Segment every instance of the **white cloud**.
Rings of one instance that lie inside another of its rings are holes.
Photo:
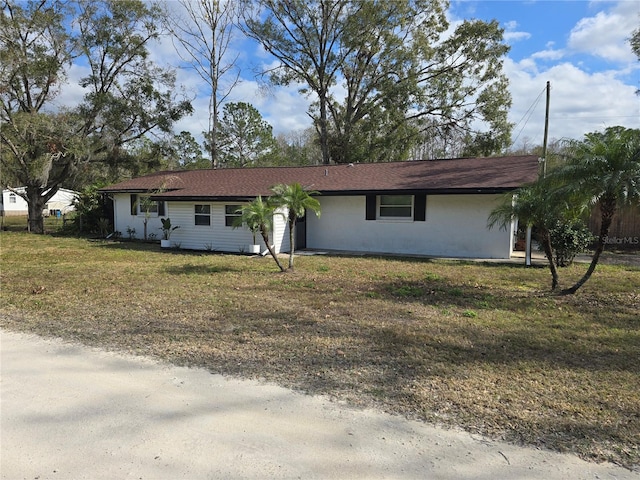
[[[581,139],[585,133],[602,130],[610,126],[621,125],[631,128],[640,128],[640,98],[635,93],[635,87],[624,83],[617,78],[617,72],[612,71],[589,73],[569,63],[562,63],[542,72],[533,72],[507,58],[504,69],[510,80],[510,88],[513,99],[513,105],[508,119],[515,123],[520,122],[514,130],[513,139],[517,148],[525,139],[534,144],[542,144],[544,129],[545,105],[544,91],[547,81],[551,82],[549,135],[550,139],[572,138]]]
[[[67,83],[61,86],[60,94],[54,99],[51,105],[53,107],[52,110],[60,108],[72,108],[77,106],[82,102],[84,95],[89,91],[79,85],[81,79],[90,75],[91,71],[89,67],[76,64],[72,64],[67,73]]]
[[[635,58],[628,43],[628,39],[637,26],[640,13],[640,8],[636,2],[622,0],[608,11],[600,11],[594,16],[581,19],[570,32],[567,46],[575,52],[589,54],[600,57],[609,61],[625,63],[633,61]]]
[[[527,32],[523,32],[505,31],[504,36],[505,41],[511,43],[523,40],[528,40],[531,36],[531,34]]]
[[[564,57],[565,53],[563,50],[546,49],[548,50],[544,50],[537,52],[533,53],[531,56],[532,59],[553,60],[559,60]]]
[[[504,26],[505,31],[503,36],[506,42],[511,43],[531,38],[531,34],[529,32],[517,31],[518,23],[512,20],[505,23]]]

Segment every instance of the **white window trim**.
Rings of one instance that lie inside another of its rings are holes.
[[[227,207],[233,207],[240,208],[243,206],[240,204],[225,204],[224,207],[224,223],[226,228],[234,228],[233,225],[227,225],[227,218],[241,218],[243,214],[239,213],[230,214],[226,212]]]
[[[201,203],[199,204],[194,204],[193,216],[194,222],[194,226],[197,228],[212,228],[212,217],[213,209],[211,204]],[[209,216],[209,224],[197,224],[196,219],[197,215],[202,217]],[[196,206],[206,206],[210,209],[208,214],[204,213],[196,213]]]
[[[137,202],[137,216],[146,216],[147,214],[143,208],[142,201],[142,195],[138,195]],[[158,214],[159,208],[159,201],[154,201],[156,210],[155,212],[148,212],[149,218],[156,218],[160,215]]]

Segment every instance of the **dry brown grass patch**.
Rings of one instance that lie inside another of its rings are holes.
[[[394,413],[462,428],[509,441],[576,453],[596,461],[609,460],[633,469],[640,465],[640,268],[625,266],[599,266],[592,280],[574,297],[549,296],[547,269],[508,265],[384,258],[359,258],[328,256],[298,257],[294,273],[278,274],[270,258],[160,251],[159,246],[131,243],[110,243],[3,232],[2,236],[2,290],[0,327],[51,335],[102,347],[156,356],[179,364],[205,367],[213,372],[267,380],[310,393],[322,393],[362,406],[375,406]],[[561,271],[567,282],[581,275],[584,264]]]

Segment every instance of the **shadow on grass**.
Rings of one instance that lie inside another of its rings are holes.
[[[401,279],[385,283],[377,286],[372,296],[379,296],[388,300],[411,303],[412,302],[441,307],[449,307],[453,306],[465,309],[502,309],[510,311],[521,311],[531,309],[537,302],[536,296],[529,293],[525,296],[505,295],[500,290],[487,288],[482,286],[459,283],[443,280],[405,281]]]
[[[215,273],[236,272],[240,272],[240,269],[232,268],[227,265],[201,265],[185,264],[178,266],[170,266],[164,269],[165,272],[172,275],[206,275]]]
[[[638,417],[628,417],[636,404],[613,401],[605,405],[605,396],[617,387],[610,383],[598,388],[598,397],[590,396],[588,402],[606,409],[612,421],[602,422],[585,414],[589,408],[574,415],[573,406],[581,410],[584,399],[581,381],[598,382],[603,378],[598,373],[636,375],[639,369],[637,330],[626,335],[603,335],[590,339],[588,332],[573,332],[569,324],[564,331],[536,332],[535,326],[520,324],[503,331],[460,322],[445,333],[421,324],[380,326],[351,322],[348,318],[312,319],[294,309],[269,313],[259,306],[245,305],[242,314],[230,324],[223,316],[212,320],[199,334],[210,346],[188,349],[186,355],[175,351],[170,355],[179,363],[200,365],[219,373],[266,379],[313,394],[323,393],[363,404],[374,403],[390,411],[424,419],[440,417],[473,431],[500,435],[510,440],[560,450],[572,450],[585,457],[611,460],[624,464],[628,462],[621,453],[605,453],[608,448],[619,451],[629,446],[630,433],[638,423]],[[551,389],[534,392],[541,398],[531,401],[531,381],[538,385],[547,382]],[[471,372],[487,372],[500,378],[494,392],[492,378],[467,377]],[[510,410],[522,402],[535,412],[531,417]],[[192,334],[171,325],[172,336],[179,344],[183,332],[188,338]],[[569,380],[555,379],[555,372],[576,372]],[[481,411],[472,406],[479,400],[490,406]],[[166,338],[167,331],[156,325],[156,333]],[[500,400],[500,395],[513,398],[513,402]],[[628,425],[619,422],[623,417],[628,419]]]
[[[161,248],[160,244],[156,241],[132,240],[115,240],[93,239],[92,241],[102,248],[116,250],[155,252],[170,255],[179,255],[197,257],[216,255],[233,255],[235,253],[200,250],[194,250],[179,248]]]

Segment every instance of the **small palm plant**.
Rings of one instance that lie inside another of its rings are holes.
[[[250,203],[240,208],[241,215],[234,225],[234,228],[238,228],[244,225],[253,233],[258,232],[260,233],[269,252],[279,268],[282,272],[286,271],[280,262],[269,240],[269,235],[273,228],[273,219],[276,208],[269,200],[264,200],[259,196]]]
[[[500,205],[492,211],[489,217],[487,226],[490,229],[497,225],[505,231],[514,219],[518,219],[519,223],[528,227],[536,227],[539,242],[549,262],[549,267],[552,278],[552,291],[558,287],[559,279],[557,268],[553,260],[553,251],[550,234],[550,226],[554,219],[558,217],[558,203],[552,200],[549,191],[548,182],[540,181],[516,190],[515,194],[511,193],[507,194]]]
[[[311,196],[319,194],[319,192],[306,190],[298,183],[294,183],[289,185],[281,184],[277,185],[272,188],[274,195],[270,198],[277,207],[285,207],[288,211],[287,219],[289,230],[290,248],[288,269],[293,270],[294,266],[295,234],[295,228],[297,220],[305,215],[307,210],[311,210],[319,217],[321,213],[321,209],[319,201]]]

